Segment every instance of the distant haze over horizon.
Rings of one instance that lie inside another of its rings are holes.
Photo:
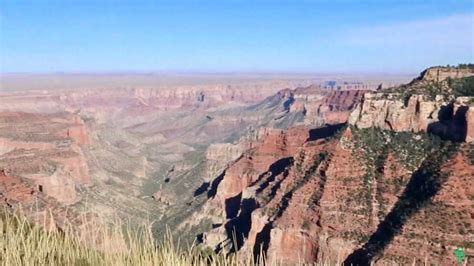
[[[323,75],[394,75],[415,75],[420,73],[431,66],[416,71],[365,71],[329,71],[273,71],[269,70],[253,71],[200,71],[160,70],[124,70],[116,71],[112,70],[90,71],[22,71],[0,72],[0,76],[13,76],[17,75],[30,76],[96,76],[115,75],[119,76],[124,75],[151,76],[232,76],[283,76],[300,76]]]
[[[322,1],[208,1],[107,1],[39,1],[27,0],[21,1],[5,0],[0,3],[0,73],[23,73],[134,74],[149,73],[250,74],[312,74],[316,73],[415,74],[431,66],[474,62],[474,5],[470,0],[424,1]]]
[[[306,86],[312,84],[323,84],[324,82],[333,80],[339,82],[362,82],[366,84],[377,85],[381,83],[396,84],[404,83],[413,79],[417,75],[409,74],[371,74],[349,73],[229,73],[72,73],[12,73],[10,74],[0,74],[0,92],[9,92],[31,90],[72,89],[123,88],[169,88],[187,86],[237,85],[248,84],[274,84],[276,88],[282,89],[287,88],[282,84],[291,84],[299,86]]]

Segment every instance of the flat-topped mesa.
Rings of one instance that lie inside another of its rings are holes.
[[[143,105],[164,109],[171,109],[187,107],[197,105],[202,105],[206,107],[216,107],[224,103],[230,102],[243,103],[255,103],[274,93],[278,90],[280,84],[253,84],[234,86],[229,85],[199,86],[189,86],[164,89],[138,88],[133,90],[133,97],[138,99]]]
[[[428,132],[456,141],[464,141],[469,142],[474,141],[474,107],[469,105],[472,97],[459,97],[453,102],[446,101],[441,95],[432,100],[426,95],[410,95],[407,100],[402,99],[392,94],[389,95],[366,93],[364,99],[359,105],[351,114],[348,120],[350,124],[360,128],[376,127],[388,130],[399,132],[403,131],[410,132]]]
[[[203,109],[221,107],[225,105],[236,105],[255,104],[277,92],[282,88],[293,88],[305,82],[293,81],[268,81],[240,83],[193,85],[144,87],[91,88],[87,87],[79,89],[59,90],[24,91],[5,93],[0,93],[1,110],[43,113],[54,113],[66,110],[72,112],[78,111],[96,113],[101,110],[107,114],[119,111],[125,108],[136,110],[151,108],[166,111],[180,109],[186,109],[199,107]]]
[[[474,69],[461,66],[456,68],[436,67],[425,70],[419,77],[408,84],[373,93],[364,94],[363,100],[351,114],[348,120],[350,124],[360,128],[376,127],[397,132],[428,132],[455,141],[463,141],[470,142],[474,140],[474,79]]]
[[[440,82],[445,80],[449,78],[454,79],[467,77],[472,76],[474,76],[474,68],[470,68],[468,67],[464,68],[458,67],[433,67],[427,69],[421,73],[420,78],[421,80],[430,81]]]
[[[418,132],[427,129],[428,125],[437,120],[437,116],[432,113],[438,112],[443,102],[438,99],[440,101],[429,101],[425,95],[413,95],[405,102],[397,97],[399,95],[393,94],[385,95],[382,93],[366,93],[363,100],[351,114],[348,120],[349,124],[357,126],[359,128],[366,128],[374,126],[385,129],[397,131],[411,131]]]

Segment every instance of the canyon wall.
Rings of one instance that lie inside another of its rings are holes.
[[[221,218],[213,218],[215,228],[203,234],[202,240],[205,245],[219,250],[224,248],[237,251],[244,256],[263,253],[271,260],[287,263],[323,261],[361,263],[368,260],[383,263],[408,263],[427,260],[442,263],[452,263],[456,260],[451,254],[458,246],[465,247],[467,254],[474,254],[474,247],[470,246],[474,238],[472,213],[474,192],[471,188],[474,169],[471,144],[463,143],[460,148],[448,146],[431,147],[430,140],[423,135],[408,133],[392,133],[385,136],[384,130],[378,130],[376,135],[355,128],[356,136],[349,127],[340,138],[309,140],[309,131],[300,130],[298,134],[304,141],[295,146],[285,146],[277,134],[270,134],[262,145],[246,152],[243,156],[226,169],[217,187],[217,193],[206,203],[204,212],[216,214]],[[371,140],[386,143],[392,137],[392,143],[362,151],[358,147],[371,145]],[[371,165],[378,161],[382,168]],[[262,151],[271,151],[271,156]],[[416,251],[411,248],[417,246]]]
[[[410,95],[407,100],[400,99],[397,94],[367,93],[365,94],[362,102],[350,116],[349,123],[360,128],[376,127],[388,130],[399,132],[403,131],[410,132],[431,132],[457,141],[472,140],[472,112],[474,107],[469,105],[470,97],[459,97],[453,102],[449,102],[440,95],[436,100],[432,100],[426,95]]]
[[[264,254],[271,260],[287,263],[325,261],[355,263],[378,262],[403,264],[428,260],[440,264],[454,263],[453,248],[464,246],[469,257],[473,254],[473,203],[472,176],[473,170],[474,110],[471,96],[451,93],[450,81],[472,75],[468,70],[450,71],[429,69],[418,79],[405,86],[372,92],[355,90],[329,90],[317,85],[293,89],[260,84],[232,86],[223,85],[179,86],[175,88],[125,88],[97,90],[83,90],[19,92],[0,95],[0,194],[3,204],[13,205],[17,202],[31,202],[39,198],[45,206],[51,205],[61,214],[60,207],[71,206],[108,216],[123,215],[138,220],[150,214],[155,221],[154,233],[161,235],[169,224],[175,234],[201,232],[198,238],[202,244],[215,250],[227,249],[245,256]],[[82,200],[88,196],[88,207]]]
[[[43,90],[0,93],[0,99],[1,105],[0,110],[11,111],[36,112],[55,112],[67,110],[72,112],[82,110],[92,112],[96,110],[117,111],[121,108],[136,108],[140,106],[164,111],[194,107],[216,108],[230,104],[239,105],[256,103],[286,87],[294,87],[298,82],[263,82],[223,85],[182,86],[159,88],[126,88],[120,87],[116,88],[92,89],[87,88],[64,90]]]
[[[91,142],[84,124],[78,116],[63,113],[52,115],[32,114],[17,112],[1,112],[0,117],[0,143],[2,150],[0,157],[0,168],[11,175],[24,177],[33,180],[40,192],[52,197],[64,204],[71,204],[79,200],[77,192],[78,186],[85,186],[91,183],[88,166],[81,147]]]
[[[424,72],[421,73],[421,77],[423,80],[439,82],[443,81],[449,78],[453,79],[457,79],[472,76],[474,75],[474,70],[471,68],[464,68],[444,67],[434,67],[426,69]]]
[[[204,178],[205,181],[210,181],[221,173],[224,169],[228,167],[228,164],[240,157],[245,150],[244,145],[227,143],[220,143],[218,144],[212,144],[207,148],[206,153],[206,163],[207,167],[206,171],[206,175]]]
[[[474,193],[472,179],[474,171],[474,147],[472,141],[472,96],[463,96],[429,95],[431,82],[444,81],[449,77],[453,79],[472,75],[470,71],[437,71],[435,81],[429,69],[420,80],[416,80],[403,89],[415,87],[419,93],[409,94],[392,90],[368,93],[357,92],[331,92],[330,96],[298,94],[298,90],[283,92],[287,99],[292,99],[288,112],[305,112],[310,119],[326,106],[337,112],[339,107],[348,114],[332,121],[349,121],[342,133],[336,124],[313,128],[316,123],[281,131],[270,130],[224,170],[222,175],[214,180],[215,192],[210,194],[198,219],[212,214],[213,227],[200,236],[203,245],[216,250],[226,249],[237,252],[243,256],[257,256],[264,253],[269,260],[289,264],[303,262],[311,263],[320,261],[368,266],[372,262],[384,264],[402,264],[430,262],[446,265],[455,263],[454,249],[463,247],[468,257],[474,255],[474,233],[473,229]],[[350,98],[362,98],[360,104],[354,104],[352,114],[348,109],[351,104],[344,104],[344,93]],[[317,102],[316,108],[311,108],[311,102]],[[335,104],[329,99],[338,99]]]
[[[456,141],[472,141],[472,114],[474,107],[472,98],[474,94],[471,81],[474,74],[474,70],[469,68],[435,67],[426,70],[416,79],[409,84],[398,88],[377,93],[366,93],[361,103],[349,117],[349,123],[359,128],[375,127],[398,132],[427,132]],[[458,95],[466,92],[469,95]]]

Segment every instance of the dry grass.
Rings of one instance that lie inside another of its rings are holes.
[[[2,212],[0,222],[0,265],[7,265],[144,265],[232,265],[251,264],[251,261],[239,262],[235,256],[227,256],[223,254],[207,254],[195,246],[185,249],[178,249],[169,235],[163,243],[156,245],[148,226],[141,228],[143,230],[137,230],[119,223],[112,226],[98,226],[91,231],[95,241],[86,243],[83,232],[78,232],[70,227],[63,231],[56,230],[47,226],[34,226],[20,215]]]
[[[254,263],[252,258],[244,259],[233,255],[222,253],[217,254],[204,251],[195,245],[188,248],[179,248],[175,246],[169,233],[164,242],[157,244],[154,240],[149,226],[143,226],[140,230],[118,223],[111,226],[95,226],[87,230],[93,234],[85,238],[84,233],[77,230],[71,230],[73,226],[65,226],[66,230],[58,230],[46,223],[41,226],[33,225],[21,215],[0,211],[0,265],[117,265],[214,265],[218,266],[229,265],[274,265],[279,263],[264,263],[261,259],[259,263]]]

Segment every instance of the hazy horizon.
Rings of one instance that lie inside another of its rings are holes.
[[[332,79],[341,82],[362,82],[368,84],[378,84],[383,83],[398,84],[401,82],[408,82],[416,76],[415,74],[372,74],[350,73],[235,73],[178,73],[174,72],[158,73],[149,73],[123,72],[121,73],[22,73],[0,74],[0,92],[6,92],[31,90],[60,89],[89,88],[123,88],[127,87],[140,88],[161,88],[173,86],[203,86],[223,84],[234,85],[264,83],[273,83],[289,81],[293,81],[303,86],[311,84],[321,84]]]
[[[360,71],[356,70],[350,71],[301,71],[284,71],[260,70],[256,71],[246,70],[239,71],[225,70],[221,71],[217,70],[214,71],[210,70],[195,70],[191,71],[183,70],[110,70],[84,71],[79,70],[57,71],[14,71],[0,72],[0,76],[19,75],[66,75],[64,76],[73,75],[89,75],[93,76],[98,75],[175,75],[190,75],[214,75],[218,76],[222,75],[235,76],[247,76],[245,75],[258,76],[285,75],[293,75],[297,76],[306,75],[373,75],[415,75],[420,73],[426,69],[435,65],[431,65],[417,71],[418,70],[408,71],[382,71],[384,70],[376,71]],[[459,64],[454,64],[451,66],[455,66]]]

